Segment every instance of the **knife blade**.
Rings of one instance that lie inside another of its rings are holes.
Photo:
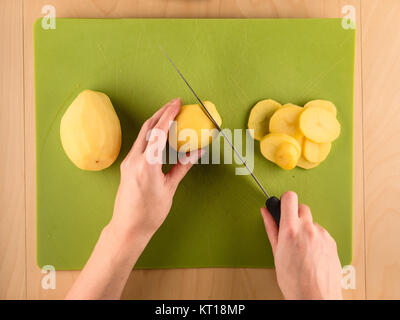
[[[216,128],[221,134],[225,140],[230,146],[234,152],[248,171],[251,176],[256,183],[267,198],[266,202],[266,206],[268,210],[271,214],[278,226],[279,226],[281,213],[280,199],[274,196],[270,196],[265,189],[258,178],[256,177],[234,145],[220,127],[202,101],[188,82],[179,69],[166,52],[161,45],[160,47],[161,51],[162,51],[170,63],[190,90]]]

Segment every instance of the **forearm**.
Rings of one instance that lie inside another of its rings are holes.
[[[138,233],[126,234],[116,229],[110,222],[103,230],[92,254],[73,286],[67,295],[66,299],[119,299],[129,276],[137,260],[147,244],[149,238]]]

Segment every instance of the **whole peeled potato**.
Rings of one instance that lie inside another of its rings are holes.
[[[61,120],[60,129],[60,133],[62,145],[65,152],[71,161],[79,168],[84,170],[97,171],[102,170],[110,166],[116,159],[120,151],[121,143],[121,129],[119,120],[117,115],[108,96],[101,92],[85,90],[79,94],[68,108]]]

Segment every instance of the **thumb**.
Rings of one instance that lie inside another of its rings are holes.
[[[261,211],[266,231],[272,248],[273,253],[275,256],[275,253],[278,241],[278,231],[279,233],[278,227],[272,216],[269,212],[267,208],[263,207],[262,206]]]
[[[173,185],[174,189],[175,187],[176,189],[180,182],[193,165],[193,164],[197,162],[199,158],[203,155],[205,151],[201,149],[196,152],[194,152],[189,156],[185,158],[185,161],[178,161],[169,171],[166,175],[166,178],[169,183]]]

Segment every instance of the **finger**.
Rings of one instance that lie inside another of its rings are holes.
[[[175,99],[173,99],[158,110],[151,117],[145,121],[140,130],[136,140],[131,149],[131,150],[128,155],[135,152],[136,151],[139,153],[143,153],[147,145],[147,143],[146,136],[148,131],[150,130],[157,124],[161,117],[167,109]]]
[[[290,226],[297,225],[299,219],[298,214],[298,198],[296,193],[292,191],[288,191],[283,194],[281,198],[281,219],[280,226],[284,228],[287,226]]]
[[[275,252],[278,241],[278,233],[279,233],[277,224],[276,223],[272,216],[269,212],[267,208],[263,207],[262,206],[261,211],[265,227],[274,255],[275,255]]]
[[[312,219],[312,214],[310,209],[307,205],[301,204],[299,204],[298,215],[299,215],[299,219],[306,222],[312,222],[313,218]]]
[[[205,150],[201,149],[196,152],[192,153],[188,158],[188,162],[187,163],[183,163],[179,161],[171,168],[165,176],[166,180],[167,183],[171,184],[174,189],[176,189],[179,184],[186,174],[197,160],[202,157],[202,156],[205,152]]]
[[[158,140],[158,144],[164,148],[166,143],[168,134],[169,128],[172,123],[172,122],[178,114],[180,110],[181,106],[181,102],[180,98],[176,98],[170,102],[164,113],[163,113],[158,121],[152,129],[157,129],[157,131],[161,130],[164,134],[165,135],[159,137],[163,140],[159,141]]]

